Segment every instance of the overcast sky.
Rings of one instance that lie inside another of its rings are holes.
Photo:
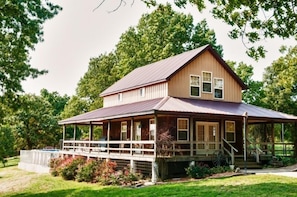
[[[42,88],[47,88],[50,92],[57,91],[62,95],[66,94],[70,96],[75,94],[75,90],[79,80],[87,70],[90,58],[98,56],[103,53],[107,53],[112,51],[119,40],[120,35],[126,31],[128,27],[137,25],[138,21],[144,13],[152,12],[139,0],[134,0],[134,4],[131,6],[132,0],[126,0],[127,4],[116,11],[110,13],[117,5],[120,0],[107,1],[100,7],[94,11],[93,10],[100,4],[101,0],[50,0],[64,8],[60,13],[51,20],[47,21],[44,26],[44,41],[36,46],[35,51],[31,51],[31,66],[40,69],[47,69],[49,73],[34,80],[30,79],[23,83],[23,87],[26,93],[33,93],[38,94]],[[290,40],[284,41],[280,39],[266,40],[262,42],[269,51],[265,59],[256,62],[247,56],[241,40],[232,40],[228,38],[227,33],[230,28],[223,23],[212,18],[208,10],[201,14],[193,7],[189,7],[182,12],[192,14],[196,22],[206,18],[210,28],[215,30],[218,44],[223,46],[225,60],[240,61],[253,65],[256,80],[262,80],[262,74],[265,68],[280,56],[278,49],[282,44],[291,45]]]

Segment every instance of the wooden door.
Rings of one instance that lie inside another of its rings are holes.
[[[212,154],[217,150],[219,150],[220,146],[219,145],[220,141],[219,136],[219,123],[215,122],[196,122],[196,154],[201,154],[205,155]]]

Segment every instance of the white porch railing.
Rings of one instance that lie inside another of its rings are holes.
[[[97,153],[108,154],[117,153],[135,155],[133,154],[144,155],[153,155],[155,154],[154,147],[154,141],[147,140],[143,141],[85,141],[69,140],[65,140],[63,143],[63,150],[67,151],[80,152]]]
[[[224,151],[231,157],[231,165],[234,165],[235,161],[235,152],[238,152],[238,150],[234,147],[227,141],[223,138],[222,137],[223,142],[227,145],[228,145],[228,149],[229,148],[228,150],[224,145],[223,147]]]

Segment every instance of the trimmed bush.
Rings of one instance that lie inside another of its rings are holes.
[[[70,157],[63,161],[63,163],[61,165],[61,169],[59,174],[61,175],[63,179],[68,180],[75,180],[75,176],[76,178],[78,168],[85,163],[86,159],[82,157],[78,157],[72,158],[74,157]]]
[[[199,178],[204,178],[210,175],[211,175],[211,173],[210,169],[208,165],[203,163],[199,163],[198,165],[192,165],[185,169],[188,176],[192,178],[198,179]]]
[[[78,182],[83,182],[81,181],[88,182],[96,182],[96,173],[95,173],[102,162],[102,160],[90,159],[83,165],[79,166],[76,177],[75,177]]]

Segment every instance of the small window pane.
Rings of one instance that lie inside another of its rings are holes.
[[[187,133],[189,132],[185,131],[179,131],[179,140],[187,140]]]
[[[211,73],[207,72],[203,72],[203,81],[210,82],[211,82]]]
[[[179,125],[178,123],[178,129],[185,130],[189,129],[188,128],[188,123],[187,119],[179,119],[178,121]]]
[[[199,86],[199,77],[197,76],[191,76],[191,86]]]
[[[226,135],[226,139],[227,141],[231,141],[234,142],[235,141],[235,137],[233,132],[227,132]]]
[[[203,92],[211,92],[211,83],[203,83]]]
[[[223,90],[219,89],[215,89],[215,98],[223,98]]]
[[[199,87],[191,87],[191,96],[200,96],[199,92],[200,93]]]

